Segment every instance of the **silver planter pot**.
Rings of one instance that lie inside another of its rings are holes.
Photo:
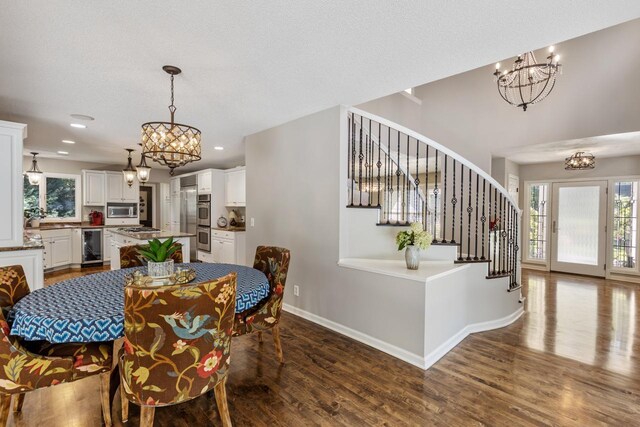
[[[149,261],[147,265],[148,275],[153,278],[166,278],[170,276],[174,273],[174,259],[169,260],[164,262],[155,262]]]
[[[406,265],[409,270],[418,270],[420,263],[420,248],[413,245],[408,245],[405,250],[405,257]]]

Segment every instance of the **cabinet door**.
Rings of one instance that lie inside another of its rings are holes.
[[[111,257],[112,235],[113,237],[112,233],[108,232],[104,232],[103,253],[103,261],[110,261]]]
[[[51,246],[51,263],[52,267],[56,267],[71,264],[71,255],[72,251],[71,244],[71,237],[56,237],[52,239]]]
[[[225,172],[225,205],[230,206],[243,206],[246,204],[245,199],[245,178],[246,180],[245,170],[238,170],[238,171]]]
[[[221,241],[220,252],[220,263],[236,264],[235,255],[235,246],[233,242],[224,240],[226,241]]]
[[[52,268],[52,255],[51,257],[52,249],[52,244],[50,239],[43,239],[44,250],[43,251],[43,268],[46,269]]]
[[[212,240],[211,243],[211,247],[210,256],[211,262],[218,263],[222,262],[221,261],[222,242],[219,240]]]
[[[84,206],[100,206],[105,204],[105,173],[98,171],[87,171],[83,173],[83,188]]]
[[[139,203],[139,184],[136,178],[130,188],[126,182],[122,179],[122,186],[123,202]]]
[[[122,202],[123,198],[123,187],[124,179],[123,174],[117,173],[107,173],[106,176],[107,185],[106,183],[107,193],[107,201],[112,202]]]
[[[198,173],[197,177],[198,187],[198,192],[201,193],[211,193],[211,185],[212,175],[211,171],[206,171],[208,172],[204,172]]]

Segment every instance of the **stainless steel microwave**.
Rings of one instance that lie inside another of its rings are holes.
[[[111,203],[107,205],[107,218],[136,218],[138,215],[138,205],[135,203]]]

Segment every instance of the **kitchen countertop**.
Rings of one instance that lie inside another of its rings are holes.
[[[117,229],[110,231],[114,234],[118,234],[138,240],[150,240],[155,238],[160,239],[170,238],[195,237],[195,234],[187,233],[166,231],[144,232],[131,232],[123,231]]]
[[[42,224],[38,227],[26,227],[25,230],[50,230],[61,229],[84,228],[122,228],[124,225],[103,225],[95,226],[97,225],[92,225],[88,222],[84,222],[80,223],[46,223]],[[133,225],[126,225],[126,227],[135,227],[139,225],[135,224]]]
[[[15,251],[20,251],[38,249],[43,249],[44,247],[40,234],[35,234],[24,232],[24,242],[22,246],[8,247],[4,247],[0,248],[0,252]]]
[[[213,231],[214,230],[224,231],[237,232],[245,232],[247,228],[243,227],[211,227]]]

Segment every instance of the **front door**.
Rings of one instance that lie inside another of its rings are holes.
[[[605,277],[606,239],[605,233],[606,229],[607,181],[587,181],[589,182],[559,183],[553,183],[552,220],[551,234],[552,238],[551,270],[570,273]]]

